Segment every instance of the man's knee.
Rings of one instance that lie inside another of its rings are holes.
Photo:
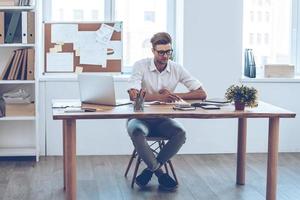
[[[129,132],[128,133],[131,138],[145,137],[146,135],[146,133],[140,129],[138,128],[135,129]]]
[[[142,123],[138,120],[134,119],[133,119],[127,122],[127,130],[130,137],[133,138],[139,137],[143,136],[143,137],[147,135],[148,133],[148,128]]]

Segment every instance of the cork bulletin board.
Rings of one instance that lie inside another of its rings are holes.
[[[44,64],[46,73],[56,72],[67,72],[72,73],[76,71],[89,72],[121,72],[123,51],[122,36],[122,22],[103,22],[101,23],[44,23]]]

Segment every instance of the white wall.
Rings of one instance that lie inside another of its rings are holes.
[[[208,93],[209,97],[218,97],[223,96],[226,89],[230,84],[238,82],[241,74],[242,50],[242,1],[238,0],[228,0],[224,1],[218,0],[185,0],[184,2],[183,33],[183,64],[192,74],[202,81]],[[187,142],[179,153],[217,153],[236,152],[237,128],[237,119],[215,120],[207,120],[185,119],[181,121],[185,126],[187,130]],[[125,130],[125,120],[98,120],[87,122],[78,122],[77,154],[131,154],[132,146]],[[73,81],[67,82],[54,81],[40,84],[45,86],[45,91],[40,94],[46,94],[44,104],[46,112],[44,123],[46,127],[45,133],[46,137],[47,155],[53,155],[61,154],[62,147],[61,122],[53,121],[50,107],[52,98],[78,97],[77,83]],[[260,91],[260,99],[267,101],[291,110],[300,113],[300,108],[296,105],[299,100],[299,83],[251,83]],[[267,139],[268,121],[259,119],[250,119],[248,125],[248,144],[247,148],[249,152],[265,152],[267,149]],[[280,133],[280,151],[300,151],[300,134],[297,134],[298,125],[300,121],[298,117],[295,119],[287,119],[281,120]],[[126,83],[121,81],[117,83],[118,92],[120,97],[126,95],[125,91]],[[45,147],[41,145],[41,150]]]

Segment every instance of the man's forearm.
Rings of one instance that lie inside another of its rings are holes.
[[[146,92],[145,101],[161,101],[161,95],[159,94],[147,94]]]
[[[207,96],[206,92],[202,89],[196,89],[198,90],[194,90],[186,93],[175,93],[176,95],[185,100],[205,100]]]

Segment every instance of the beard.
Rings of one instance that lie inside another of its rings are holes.
[[[168,62],[168,59],[158,59],[157,62],[162,65],[165,64],[169,63]]]

